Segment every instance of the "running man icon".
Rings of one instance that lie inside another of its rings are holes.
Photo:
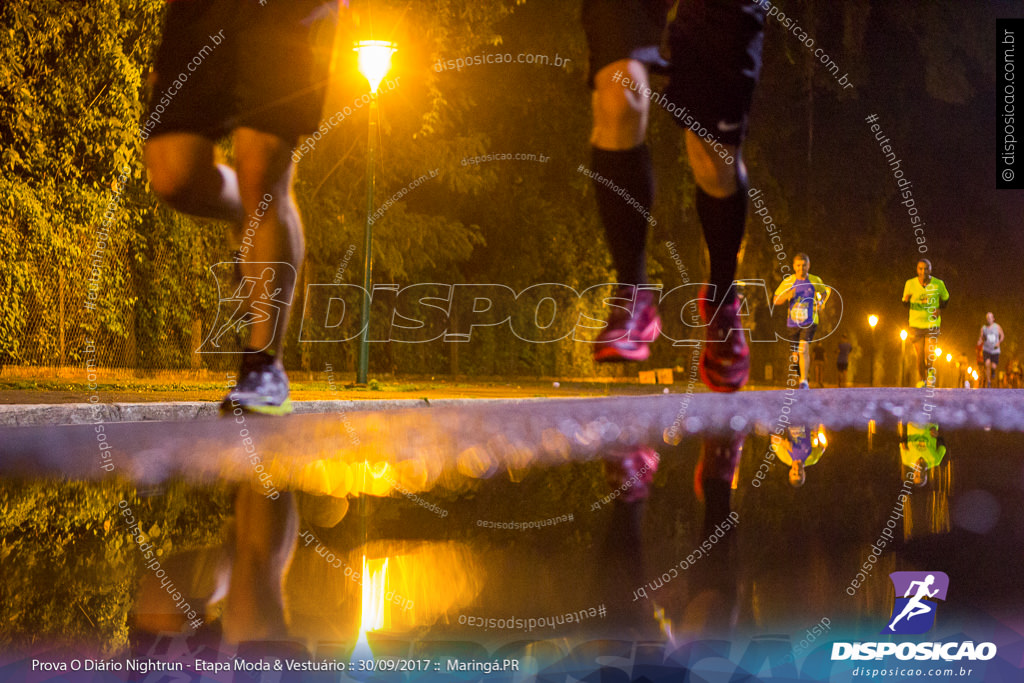
[[[918,586],[917,592],[905,606],[901,613],[889,624],[889,629],[893,630],[896,623],[905,617],[909,620],[916,616],[930,612],[933,608],[930,603],[922,603],[924,597],[933,597],[939,590],[929,591],[928,589],[934,582],[934,575],[929,574],[925,580],[912,582],[907,592],[904,596],[905,598],[909,597],[915,586]]]
[[[945,600],[949,582],[948,576],[942,572],[931,571],[927,572],[895,572],[889,575],[896,590],[892,620],[882,632],[884,634],[918,634],[926,632],[933,627],[936,609],[936,600]]]

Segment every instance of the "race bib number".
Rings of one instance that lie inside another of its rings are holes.
[[[801,325],[807,321],[810,317],[810,310],[809,302],[800,302],[793,305],[790,311],[790,316],[793,321]]]

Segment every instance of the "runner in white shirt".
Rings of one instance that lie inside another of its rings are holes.
[[[981,329],[978,344],[982,344],[982,349],[985,368],[986,382],[986,387],[998,386],[999,382],[997,369],[1000,355],[1000,346],[1005,336],[1003,330],[999,324],[994,321],[994,315],[991,311],[986,316],[986,324]]]

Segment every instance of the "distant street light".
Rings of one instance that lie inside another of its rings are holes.
[[[393,42],[378,40],[365,40],[357,43],[354,49],[357,53],[358,70],[366,78],[371,90],[371,96],[368,126],[368,145],[366,179],[367,189],[367,206],[364,236],[364,277],[363,281],[364,297],[361,318],[362,329],[357,370],[357,384],[366,385],[368,372],[369,330],[369,318],[371,301],[372,245],[372,216],[374,212],[374,186],[376,143],[379,114],[377,98],[377,91],[381,82],[390,69],[392,56],[397,48]]]

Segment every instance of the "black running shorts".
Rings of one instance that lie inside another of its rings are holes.
[[[675,18],[669,28],[670,80],[664,96],[652,103],[665,109],[680,126],[711,142],[739,145],[745,136],[752,96],[760,74],[765,12],[754,0],[680,0]],[[608,64],[621,59],[633,58],[650,64],[658,61],[650,55],[652,46],[656,55],[668,9],[664,0],[584,0],[583,21],[590,51],[590,85],[598,71]]]
[[[806,327],[788,327],[787,329],[791,343],[795,346],[802,341],[810,342],[814,339],[818,326],[817,324],[812,324]]]
[[[214,140],[239,127],[250,127],[291,141],[316,129],[320,117],[328,79],[335,20],[334,3],[319,0],[231,0],[176,0],[168,3],[162,40],[156,56],[154,86],[147,119],[142,123],[142,138],[169,132],[193,132]]]

